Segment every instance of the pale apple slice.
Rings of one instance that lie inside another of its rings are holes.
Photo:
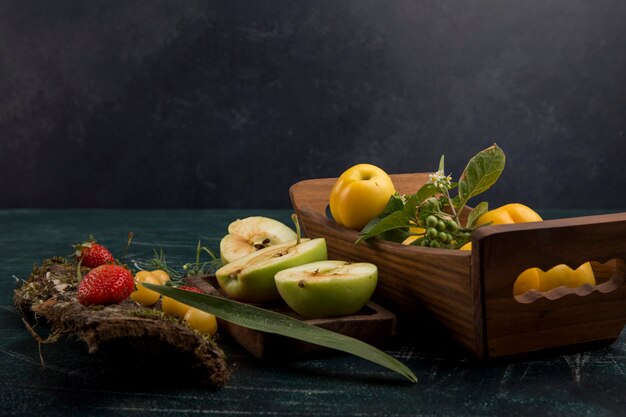
[[[275,282],[280,295],[290,307],[300,315],[307,319],[350,315],[356,313],[365,305],[372,295],[376,287],[378,275],[377,268],[373,263],[354,263],[329,260],[311,263],[283,270],[276,274]]]
[[[306,239],[296,240],[279,244],[262,249],[245,256],[225,265],[216,272],[217,279],[224,292],[230,297],[240,301],[258,303],[281,299],[273,277],[280,271],[292,267],[308,263],[327,259],[327,251],[325,238],[312,239]]]
[[[228,234],[220,241],[220,251],[222,262],[226,264],[261,249],[281,243],[291,241],[296,239],[296,233],[286,225],[276,220],[270,218],[259,216],[255,216],[237,220],[228,225]]]

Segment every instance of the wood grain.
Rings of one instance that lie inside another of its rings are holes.
[[[391,307],[395,312],[422,319],[425,311],[435,320],[448,329],[450,335],[471,351],[482,343],[482,335],[474,324],[475,316],[480,316],[480,303],[474,302],[474,294],[470,277],[470,253],[466,251],[456,251],[408,246],[382,241],[354,245],[360,233],[344,228],[325,215],[331,189],[336,179],[321,179],[299,182],[290,188],[291,199],[305,233],[309,238],[325,237],[330,259],[372,262],[379,267],[379,281],[375,295],[376,299]],[[401,193],[412,193],[428,180],[428,174],[400,174],[391,176],[397,191]],[[468,210],[463,210],[462,217],[466,218]]]
[[[626,330],[609,349],[533,356],[532,360],[503,360],[481,367],[438,338],[425,339],[423,332],[404,331],[404,324],[399,321],[399,333],[385,350],[413,370],[420,380],[417,384],[406,384],[392,372],[352,355],[344,355],[278,363],[257,359],[221,330],[217,341],[235,370],[228,385],[217,391],[192,383],[185,374],[165,373],[163,362],[139,372],[133,366],[123,378],[119,368],[111,367],[111,357],[88,354],[83,343],[69,340],[41,346],[46,368],[41,367],[38,345],[24,328],[18,313],[10,304],[16,284],[12,276],[25,278],[30,274],[34,258],[44,253],[67,254],[68,243],[85,237],[81,233],[92,232],[102,243],[121,242],[132,224],[134,234],[142,239],[132,252],[132,259],[147,261],[152,257],[152,249],[163,245],[170,266],[180,266],[193,259],[197,238],[215,248],[232,220],[252,215],[251,210],[80,210],[0,210],[0,245],[3,249],[3,260],[0,264],[0,291],[5,297],[0,306],[0,386],[5,414],[40,416],[186,416],[190,415],[225,416],[267,415],[275,416],[312,415],[325,417],[340,416],[472,415],[498,416],[516,414],[579,417],[624,415],[624,393],[626,389]],[[275,218],[287,224],[292,210],[257,210],[252,214]],[[571,211],[563,210],[558,215],[565,216]]]
[[[491,357],[527,352],[573,344],[603,341],[609,343],[616,339],[626,324],[626,285],[624,287],[626,250],[626,213],[555,220],[533,223],[484,227],[475,232],[473,241],[474,277],[483,289],[485,346],[489,350],[483,355]],[[611,262],[597,269],[601,275],[610,270],[610,278],[594,286],[587,285],[576,289],[558,288],[544,294],[531,303],[521,303],[512,296],[512,288],[515,278],[528,267],[539,267],[546,270],[558,264],[565,264],[575,268],[586,261]]]
[[[452,337],[480,358],[490,358],[559,347],[596,342],[609,343],[617,338],[626,323],[626,288],[624,284],[626,249],[626,213],[555,220],[542,222],[482,227],[472,235],[473,252],[408,246],[382,241],[354,245],[360,233],[340,226],[326,215],[326,208],[335,178],[301,181],[290,188],[291,199],[307,237],[326,237],[329,258],[372,262],[378,266],[380,273],[376,297],[396,312],[408,315],[418,320],[426,313],[443,326]],[[527,268],[536,266],[546,270],[559,263],[576,267],[587,261],[597,261],[596,270],[602,278],[596,286],[586,286],[575,290],[560,288],[530,299],[514,298],[512,289],[515,278]],[[397,190],[401,193],[414,193],[427,179],[427,173],[391,175]],[[470,209],[466,207],[461,214],[465,219]]]
[[[342,317],[304,320],[283,303],[275,304],[271,306],[261,306],[306,322],[312,325],[316,326],[355,338],[378,347],[383,347],[396,333],[396,318],[394,314],[370,300],[360,311],[353,315]],[[219,327],[226,330],[232,337],[257,358],[278,360],[300,358],[329,351],[330,349],[317,345],[283,336],[247,328],[218,318]],[[217,288],[217,281],[211,276],[193,276],[186,279],[187,284],[200,289],[205,293],[216,296],[225,297]]]

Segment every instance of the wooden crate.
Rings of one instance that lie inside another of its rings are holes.
[[[626,287],[624,283],[626,272],[626,213],[553,220],[530,223],[481,227],[472,234],[472,251],[449,250],[408,246],[380,240],[354,245],[360,233],[340,226],[326,214],[329,197],[335,178],[301,181],[290,188],[291,200],[307,237],[326,237],[329,259],[372,262],[379,267],[379,283],[374,297],[394,312],[418,319],[426,312],[457,341],[479,357],[485,359],[567,346],[606,345],[616,340],[626,323]],[[517,276],[530,266],[547,270],[558,263],[576,267],[591,260],[598,283],[594,286],[587,285],[576,289],[560,288],[544,293],[531,292],[523,296],[513,297],[513,284]],[[413,193],[429,179],[426,173],[390,175],[399,193]],[[463,217],[467,215],[468,208],[464,208]]]

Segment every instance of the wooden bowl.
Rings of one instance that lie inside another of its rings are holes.
[[[626,324],[626,287],[624,283],[626,272],[626,213],[622,213],[507,225],[487,226],[477,229],[472,236],[472,251],[425,248],[378,240],[354,245],[360,233],[341,226],[326,215],[330,192],[336,178],[300,181],[290,188],[291,199],[305,234],[310,238],[326,237],[329,259],[372,262],[379,267],[379,282],[374,298],[396,313],[422,320],[425,312],[442,326],[453,338],[480,358],[485,359],[568,346],[580,347],[606,345],[615,341]],[[527,268],[536,267],[547,270],[557,264],[566,264],[574,268],[591,260],[598,284],[571,289],[562,287],[543,293],[533,291],[521,296],[513,297],[513,285],[516,277]],[[429,179],[426,173],[390,175],[399,193],[414,193]]]

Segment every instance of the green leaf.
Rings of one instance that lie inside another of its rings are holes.
[[[440,159],[438,170],[438,172],[444,172],[444,155],[442,155]]]
[[[476,206],[472,209],[468,216],[466,228],[473,228],[477,220],[484,214],[488,211],[488,203],[486,202],[481,202]]]
[[[458,194],[454,201],[455,208],[459,210],[466,204],[469,199],[489,189],[497,180],[500,176],[504,168],[506,159],[504,153],[496,144],[480,152],[469,161],[459,181]]]
[[[389,241],[397,243],[402,243],[410,234],[408,230],[408,225],[407,228],[395,229],[389,230],[378,235],[378,238]]]
[[[417,195],[413,195],[409,196],[406,200],[406,202],[402,210],[405,215],[409,218],[413,218],[416,216],[416,212],[418,204],[419,204]]]
[[[392,213],[403,209],[405,203],[402,196],[395,192],[390,198],[385,209],[382,214],[369,221],[367,225],[361,230],[361,234],[366,234],[382,220],[386,217]]]
[[[417,196],[417,203],[420,204],[427,199],[431,197],[432,197],[438,193],[438,191],[435,186],[431,183],[426,183],[428,184],[425,184],[419,189],[415,195]]]
[[[359,340],[315,326],[279,313],[219,297],[196,293],[165,286],[143,283],[146,287],[190,306],[212,314],[222,319],[247,328],[289,337],[352,354],[387,368],[396,372],[412,382],[417,382],[417,378],[411,370],[399,361],[378,349]]]
[[[390,198],[388,203],[384,211],[383,210],[383,215],[387,214],[387,215],[392,213],[393,212],[400,210],[404,207],[405,203],[404,197],[398,193],[394,193]]]
[[[409,228],[409,217],[403,211],[397,211],[392,213],[383,219],[379,222],[372,228],[360,237],[355,243],[360,243],[361,241],[369,239],[375,236],[391,230],[405,228]]]
[[[460,235],[455,238],[456,242],[456,243],[449,248],[453,249],[459,249],[467,243],[471,241],[471,236],[466,234],[467,235]]]

